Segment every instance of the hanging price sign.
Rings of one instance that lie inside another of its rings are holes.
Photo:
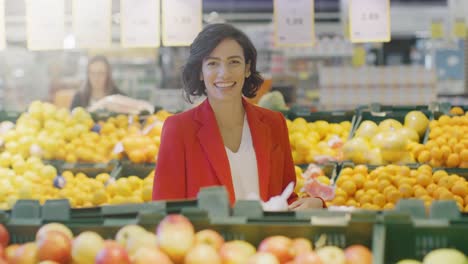
[[[391,38],[390,23],[390,4],[389,0],[350,0],[349,5],[350,38],[352,42],[358,43],[365,42],[389,42]]]
[[[162,40],[164,46],[189,46],[195,38],[202,28],[202,0],[162,0]]]
[[[50,50],[63,49],[65,30],[65,19],[64,0],[28,0],[25,2],[26,6],[26,17],[27,39],[27,45],[29,50]]]
[[[0,50],[5,49],[6,45],[5,26],[5,4],[4,0],[0,0]]]
[[[73,0],[73,27],[77,45],[80,48],[102,48],[109,47],[111,43],[111,22],[112,24],[111,13],[112,4],[111,0]]]
[[[123,47],[158,47],[160,43],[160,0],[121,0],[121,42]]]
[[[313,46],[315,41],[314,22],[314,0],[274,0],[274,42],[276,47],[301,46]]]

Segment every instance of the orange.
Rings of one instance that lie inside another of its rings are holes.
[[[400,192],[396,190],[391,190],[393,191],[388,192],[386,196],[386,199],[387,201],[392,203],[395,204],[402,198],[402,196]]]
[[[346,174],[344,175],[340,175],[338,178],[337,182],[336,182],[338,186],[341,186],[344,182],[351,181],[351,175]]]
[[[424,187],[428,186],[431,182],[432,183],[431,175],[426,173],[419,173],[416,179],[418,184]]]
[[[468,205],[467,203],[463,211],[466,212],[468,212]]]
[[[358,201],[359,201],[363,194],[364,196],[365,192],[363,189],[360,189],[356,191],[354,195],[355,199]]]
[[[411,169],[407,166],[401,166],[400,169],[399,174],[402,176],[406,176],[404,177],[410,176],[410,173]]]
[[[433,183],[429,184],[427,187],[426,185],[426,189],[429,195],[432,195],[433,193],[438,187],[435,183]]]
[[[458,154],[457,153],[453,153],[449,155],[446,161],[446,163],[447,167],[451,168],[456,167],[460,164],[460,158]]]
[[[443,154],[440,148],[439,147],[435,147],[433,148],[432,148],[430,152],[431,152],[431,158],[437,160],[441,160],[443,156]]]
[[[364,194],[360,196],[359,203],[362,205],[368,203],[370,203],[372,201],[372,197],[368,194]]]
[[[383,209],[388,210],[394,209],[395,205],[394,204],[389,202],[390,203],[386,203],[383,208]]]
[[[432,167],[426,164],[424,164],[420,166],[417,169],[418,172],[427,172],[429,174],[433,173],[432,172]]]
[[[446,145],[445,145],[440,148],[443,154],[443,160],[446,160],[451,153],[452,151],[450,147]]]
[[[380,193],[378,191],[374,189],[369,189],[371,190],[367,190],[366,193],[367,194],[371,196],[372,197],[373,197],[378,194]]]
[[[378,185],[377,183],[378,187],[378,190],[382,193],[384,192],[385,188],[390,186],[392,185],[389,180],[385,179],[383,180],[379,180]]]
[[[345,205],[346,201],[346,199],[344,197],[340,196],[336,196],[332,201],[333,204],[336,205]]]
[[[346,201],[345,205],[348,206],[357,207],[358,205],[358,203],[353,199],[349,199],[351,200]]]
[[[453,145],[453,151],[458,154],[460,154],[465,148],[464,144],[462,143],[457,143],[457,145],[456,143],[454,147]]]
[[[443,167],[443,165],[444,161],[442,160],[432,159],[429,161],[429,165],[430,165],[435,168],[438,167]]]
[[[421,188],[412,189],[414,190],[414,196],[420,198],[428,194],[428,193],[425,189]]]
[[[462,197],[464,197],[468,195],[468,188],[467,184],[463,183],[463,181],[458,181],[451,187],[450,191],[451,190],[453,194],[458,195]]]
[[[385,197],[383,194],[378,194],[374,196],[372,200],[373,204],[378,205],[376,206],[382,207],[384,206],[386,202],[386,198]]]
[[[444,192],[446,191],[442,191],[439,196],[439,200],[453,200],[454,198],[453,194],[450,192],[448,191]]]
[[[336,197],[340,196],[344,198],[344,200],[347,200],[348,199],[348,195],[347,192],[346,192],[341,188],[339,187],[335,189],[335,197]]]
[[[453,195],[454,200],[459,204],[463,205],[464,203],[464,202],[463,198],[457,195]]]
[[[358,165],[354,167],[354,173],[360,173],[364,175],[367,175],[368,173],[368,167],[365,165]]]
[[[393,185],[389,185],[391,186],[387,186],[384,190],[383,193],[386,197],[387,196],[389,192],[393,191],[397,191],[396,187],[393,186]]]
[[[438,185],[441,187],[445,187],[447,189],[451,189],[451,187],[452,187],[454,183],[451,179],[451,176],[445,176],[443,177],[439,180]]]
[[[343,175],[349,175],[353,174],[353,169],[349,167],[344,168],[342,169],[340,174]]]
[[[412,152],[415,157],[419,157],[420,153],[425,150],[425,148],[422,144],[418,144],[418,145],[414,147]]]
[[[350,196],[354,195],[354,194],[356,191],[356,184],[351,180],[349,180],[342,183],[341,188]]]
[[[439,146],[440,147],[441,147],[447,144],[447,141],[444,139],[446,138],[440,137],[436,138],[435,140]]]
[[[399,188],[399,190],[403,198],[408,198],[412,197],[413,193],[413,189],[412,189],[411,185],[404,183]]]
[[[433,180],[433,182],[437,184],[442,177],[447,176],[448,176],[448,173],[446,171],[442,170],[438,170],[434,172],[432,176]]]
[[[353,180],[355,184],[357,189],[363,188],[364,184],[366,180],[365,176],[364,175],[366,174],[360,173],[356,173],[352,176],[352,180]]]
[[[453,115],[462,115],[464,114],[464,110],[460,107],[456,106],[454,108],[453,106],[450,110],[450,114]]]
[[[369,180],[364,183],[364,188],[365,190],[376,189],[378,188],[377,181]]]
[[[463,149],[460,153],[460,160],[463,162],[468,162],[468,149]]]
[[[391,174],[390,174],[386,172],[384,172],[380,173],[377,177],[378,181],[386,180],[390,182],[392,178]]]

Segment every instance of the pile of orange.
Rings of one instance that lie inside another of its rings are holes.
[[[415,198],[422,199],[426,206],[430,206],[433,200],[455,200],[458,206],[461,211],[468,211],[468,183],[465,178],[455,174],[449,174],[443,170],[434,171],[429,165],[423,165],[416,169],[411,169],[406,166],[390,165],[377,167],[375,170],[369,171],[365,165],[358,165],[353,168],[350,167],[342,169],[336,183],[335,197],[328,205],[342,205],[374,210],[387,209],[392,209],[399,200],[403,198]]]
[[[457,167],[464,168],[468,168],[468,112],[463,115],[457,115],[453,116],[443,115],[436,120],[431,121],[429,125],[430,129],[429,138],[426,144],[411,144],[409,147],[415,158],[420,163],[426,163],[434,167],[445,167],[452,168]],[[457,110],[452,112],[461,113]]]

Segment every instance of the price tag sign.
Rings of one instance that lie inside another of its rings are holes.
[[[350,0],[349,5],[350,40],[355,43],[370,42],[389,42],[391,38],[390,23],[390,0]]]
[[[5,26],[5,2],[4,0],[0,0],[0,50],[5,49],[6,45]]]
[[[160,44],[160,0],[121,0],[121,44],[125,47],[158,47]]]
[[[442,21],[435,20],[431,22],[431,38],[434,39],[442,39],[444,36],[444,29]]]
[[[79,48],[102,48],[109,47],[111,43],[111,8],[112,0],[73,0],[73,26],[76,42],[76,46]]]
[[[63,49],[65,30],[65,19],[64,0],[26,0],[26,11],[27,45],[29,50],[46,50]]]
[[[189,46],[193,41],[202,28],[202,0],[162,0],[162,41],[164,46]]]
[[[276,47],[305,46],[313,46],[315,41],[314,22],[314,0],[274,0],[274,42]]]
[[[454,37],[462,39],[466,38],[467,34],[467,30],[465,20],[464,18],[460,18],[462,19],[457,19],[454,21],[453,28]]]

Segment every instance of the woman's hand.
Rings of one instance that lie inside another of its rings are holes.
[[[313,209],[324,208],[324,203],[322,199],[313,197],[303,197],[305,198],[300,198],[291,204],[289,206],[289,210],[298,210]]]

